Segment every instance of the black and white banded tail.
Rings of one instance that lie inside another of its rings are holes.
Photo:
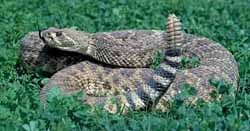
[[[151,79],[150,79],[145,87],[138,87],[138,89],[134,92],[130,92],[125,95],[127,102],[128,106],[132,108],[133,109],[141,109],[150,108],[155,105],[156,105],[158,101],[161,97],[167,90],[168,88],[174,80],[178,69],[180,65],[182,52],[181,51],[180,47],[183,43],[183,37],[181,29],[181,24],[178,18],[174,15],[170,15],[167,19],[167,25],[166,23],[167,28],[166,35],[166,44],[169,44],[170,48],[165,51],[165,56],[164,60],[155,71],[155,72]]]

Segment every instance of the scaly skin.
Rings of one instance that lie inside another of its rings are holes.
[[[174,69],[175,72],[169,73],[163,77],[164,73],[163,72],[169,72],[168,69],[162,70],[161,73],[157,73],[153,70],[148,68],[128,69],[130,68],[118,68],[114,69],[107,67],[100,66],[87,61],[86,61],[71,66],[67,68],[61,70],[52,76],[46,86],[42,88],[41,95],[41,100],[46,104],[45,98],[47,91],[53,87],[59,87],[62,93],[69,94],[80,91],[84,91],[86,94],[85,102],[92,105],[100,104],[104,104],[107,110],[111,112],[115,112],[118,110],[113,103],[110,103],[110,99],[114,97],[118,98],[120,104],[125,105],[126,109],[138,110],[139,109],[151,108],[159,99],[165,92],[175,77],[176,69],[169,67],[168,68]],[[161,66],[165,68],[165,64]],[[161,79],[157,79],[160,77]]]
[[[180,92],[180,86],[185,83],[187,83],[194,87],[198,92],[197,96],[193,99],[201,98],[205,100],[209,100],[210,98],[209,93],[214,89],[209,83],[209,79],[222,79],[229,83],[230,83],[237,87],[238,73],[237,63],[230,52],[220,45],[216,43],[205,38],[199,37],[193,35],[187,34],[183,34],[185,44],[180,45],[183,51],[185,56],[197,56],[200,60],[200,64],[197,68],[185,69],[178,72],[173,82],[170,87],[160,100],[160,102],[157,106],[162,109],[167,109],[166,104],[168,100],[179,92]],[[53,73],[63,68],[78,62],[78,64],[71,66],[71,70],[65,69],[57,73],[52,77],[52,82],[54,78],[58,79],[61,77],[65,80],[65,78],[70,77],[75,77],[81,81],[81,79],[77,76],[82,76],[82,69],[78,69],[79,67],[89,65],[83,62],[81,64],[79,62],[86,58],[80,54],[63,52],[64,51],[56,51],[55,54],[60,53],[64,53],[68,54],[64,56],[60,55],[56,56],[50,52],[42,50],[45,45],[39,38],[37,32],[29,34],[23,39],[21,51],[21,62],[25,64],[29,64],[35,67],[40,66],[45,67],[49,67],[48,69],[44,68],[42,69],[48,72]],[[133,35],[137,33],[128,33],[133,32],[142,33],[148,37],[153,37],[158,39],[160,43],[164,43],[164,38],[161,38],[166,35],[164,31],[153,31],[157,33],[152,34],[139,31],[133,30],[128,31],[119,31],[113,32],[113,35],[119,34],[119,36],[126,36],[130,35],[135,36]],[[132,69],[122,68],[123,72],[130,72],[130,74],[134,74],[140,72],[143,74],[139,75],[143,81],[147,82],[149,80],[142,76],[148,76],[147,74],[151,75],[152,70],[143,68],[144,69]],[[115,87],[121,87],[123,86],[117,86],[117,83],[123,83],[123,85],[126,85],[127,79],[126,77],[122,79],[115,80],[116,77],[108,77],[110,82],[114,81],[113,82]],[[107,70],[111,74],[119,74],[122,76],[120,71],[114,71],[117,69],[109,69],[102,67],[98,68],[96,72],[101,72]],[[72,71],[79,75],[65,75],[67,74],[62,72],[66,70],[68,73]],[[130,85],[128,89],[137,89],[136,84],[128,84]],[[136,83],[134,79],[138,78],[138,75],[131,75],[131,81]],[[65,86],[64,82],[60,82],[62,80],[58,80],[58,83],[55,84]],[[92,69],[88,68],[87,70],[90,72],[95,72],[97,69]],[[100,75],[98,76],[101,80],[107,78]],[[40,54],[44,54],[43,59],[37,59],[42,55]],[[31,48],[27,48],[28,44]],[[62,77],[62,74],[66,76]],[[120,88],[115,89],[120,90]]]
[[[170,88],[168,90],[160,100],[159,108],[163,109],[166,108],[167,101],[178,92],[180,91],[181,84],[188,83],[196,89],[198,93],[196,98],[209,99],[209,94],[214,88],[209,84],[208,80],[211,78],[225,79],[229,83],[233,84],[235,88],[237,87],[238,75],[238,69],[237,64],[230,52],[220,45],[214,42],[202,37],[198,37],[190,34],[184,34],[184,41],[191,43],[183,47],[184,55],[187,56],[198,56],[200,60],[200,66],[194,68],[181,70],[181,71],[177,73],[176,77]],[[80,62],[84,60],[91,60],[87,57],[81,57],[84,55],[69,52],[65,52],[58,50],[48,49],[43,42],[39,39],[38,32],[33,32],[24,37],[21,47],[21,53],[20,60],[23,65],[28,65],[34,68],[40,67],[43,71],[47,73],[52,74],[64,68],[69,66]],[[132,74],[139,69],[129,69]],[[147,74],[148,71],[144,70],[143,73]],[[112,79],[115,77],[111,77],[108,79]],[[113,69],[109,71],[112,73]],[[124,68],[125,71],[128,68]],[[42,50],[45,48],[47,50]],[[106,65],[102,65],[105,67]],[[33,48],[26,48],[31,47]],[[133,77],[130,78],[133,79]]]
[[[83,32],[71,29],[64,29],[50,28],[39,32],[40,38],[49,46],[60,50],[80,53],[84,55],[87,55],[101,62],[116,66],[123,67],[149,67],[150,64],[152,64],[155,56],[158,51],[164,51],[165,49],[180,46],[175,44],[180,42],[178,41],[182,41],[181,31],[181,24],[178,18],[174,15],[169,15],[166,25],[167,29],[167,33],[163,33],[155,30],[135,30],[117,31],[111,32],[91,33]]]
[[[161,96],[164,94],[169,86],[173,81],[175,77],[176,73],[181,61],[181,50],[177,47],[170,50],[166,50],[165,61],[159,65],[157,69],[153,71],[146,69],[145,70],[149,75],[145,74],[143,68],[138,69],[133,75],[133,79],[130,79],[131,71],[128,69],[121,68],[113,69],[94,64],[84,62],[64,69],[53,75],[48,84],[46,84],[43,88],[41,92],[41,99],[45,104],[46,102],[45,98],[47,91],[53,87],[59,87],[63,93],[67,94],[71,94],[71,92],[84,91],[88,96],[86,100],[87,102],[95,105],[99,103],[104,104],[107,110],[111,112],[115,112],[118,110],[111,111],[110,107],[114,107],[114,105],[109,98],[115,97],[121,105],[123,105],[128,109],[136,110],[141,109],[151,109],[155,105],[156,105]],[[168,26],[171,31],[167,37],[170,42],[181,45],[183,40],[179,21],[176,16],[171,16],[167,19],[169,19]],[[116,55],[125,53],[123,49],[116,45],[117,50],[113,55]],[[57,34],[52,40],[56,41],[61,44],[66,42],[64,41],[62,42],[56,39],[56,38],[64,33],[60,31],[60,35]],[[127,62],[126,61],[129,57],[123,56],[123,62]],[[115,52],[107,49],[106,58],[112,54],[107,55],[107,53],[111,52]],[[66,38],[72,40],[69,36],[63,36]],[[46,34],[53,36],[50,32]],[[134,51],[136,50],[131,48],[130,50]],[[116,58],[112,59],[112,61],[116,60]],[[75,42],[72,43],[77,46]],[[105,47],[102,45],[105,49],[109,47]],[[113,77],[112,81],[109,80]],[[122,56],[121,55],[118,56],[118,58]],[[144,53],[143,48],[141,49]],[[117,52],[120,50],[122,52]],[[119,83],[120,79],[122,81]]]
[[[165,37],[156,34],[160,32],[154,31],[155,30],[149,31],[143,30],[137,31],[133,30],[125,31],[105,32],[92,34],[71,29],[64,29],[50,28],[41,32],[41,37],[48,46],[56,48],[60,50],[66,51],[77,52],[82,54],[87,55],[99,61],[112,65],[123,67],[148,67],[153,61],[156,52],[165,48],[167,48],[164,40],[160,40]],[[152,37],[152,35],[159,36],[161,37]]]

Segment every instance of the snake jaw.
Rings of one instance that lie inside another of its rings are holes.
[[[61,44],[59,41],[56,41],[56,36],[55,31],[56,33],[56,28],[49,28],[45,30],[39,30],[39,36],[42,41],[46,44],[52,47],[55,47]]]
[[[78,32],[76,31],[64,29],[60,29],[54,28],[53,27],[45,30],[39,30],[39,37],[44,43],[50,47],[58,49],[64,51],[72,52],[76,52],[80,53],[85,54],[88,52],[89,48],[88,39],[86,39],[86,43],[83,43],[83,41],[81,41],[80,42],[79,37],[75,38],[76,36],[74,35],[78,35]],[[85,35],[84,34],[80,36],[84,38]]]
[[[79,50],[78,46],[79,44],[71,38],[68,35],[67,37],[67,33],[64,32],[63,29],[51,28],[48,29],[43,31],[39,31],[39,36],[45,44],[46,44],[51,47],[56,48],[60,50],[69,51],[75,51]]]

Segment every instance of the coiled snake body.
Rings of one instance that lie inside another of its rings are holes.
[[[179,25],[171,27],[170,23],[167,32],[154,30],[129,30],[109,32],[104,32],[93,34],[85,33],[69,29],[50,29],[43,32],[40,40],[38,32],[31,33],[22,40],[20,57],[21,63],[35,67],[41,67],[43,71],[51,73],[58,72],[52,76],[48,84],[41,90],[41,97],[43,101],[47,91],[52,87],[57,86],[65,93],[70,93],[84,89],[84,90],[89,97],[86,102],[92,104],[105,102],[108,96],[119,96],[118,99],[124,104],[132,108],[142,108],[150,106],[159,100],[157,107],[165,108],[167,101],[173,96],[180,92],[180,88],[182,84],[187,83],[194,87],[197,91],[197,96],[194,98],[210,99],[209,93],[214,89],[209,82],[210,79],[221,79],[237,87],[238,73],[237,64],[231,53],[222,46],[205,38],[183,33],[181,36],[178,32],[179,30]],[[197,56],[201,63],[198,67],[176,71],[178,66],[180,53],[185,56],[190,57]],[[145,67],[153,62],[153,56],[157,50],[166,50],[165,55],[165,60],[156,71]],[[93,62],[85,61],[89,57],[83,56],[92,54],[92,57],[101,61],[113,65],[120,65],[122,68],[118,68],[108,67],[104,64],[94,64]],[[59,42],[60,48],[60,50],[50,48]],[[176,18],[170,17],[169,23],[176,22]],[[71,42],[61,40],[59,36],[62,36]],[[79,42],[89,46],[83,46],[79,47]],[[123,68],[123,67],[143,67],[145,68]],[[57,42],[49,45],[51,40]],[[125,53],[119,53],[123,49]],[[173,46],[178,48],[172,50]],[[99,43],[98,51],[96,48]],[[119,46],[113,46],[114,43]],[[47,45],[43,41],[48,42]],[[178,52],[180,48],[182,52]],[[95,39],[91,36],[95,36]]]

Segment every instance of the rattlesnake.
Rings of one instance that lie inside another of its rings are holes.
[[[117,88],[107,93],[115,94],[119,91],[123,92],[124,89],[128,90],[134,90],[140,88],[140,85],[146,85],[155,73],[152,69],[146,68],[138,68],[134,69],[122,68],[116,69],[110,68],[99,66],[90,62],[85,62],[77,63],[87,58],[81,54],[53,49],[45,45],[39,37],[38,31],[29,34],[22,40],[20,57],[21,63],[35,67],[41,67],[45,72],[53,73],[63,68],[66,68],[53,75],[49,84],[65,87],[69,86],[72,90],[70,91],[76,91],[71,86],[76,87],[77,84],[83,80],[82,76],[87,74],[83,74],[88,71],[89,76],[94,75],[94,78],[98,78],[98,80],[105,79],[110,82],[111,87],[117,87]],[[210,85],[209,80],[213,78],[222,79],[232,84],[237,88],[238,72],[237,64],[230,52],[220,45],[207,39],[188,34],[183,34],[183,43],[185,44],[180,45],[184,56],[190,57],[194,56],[198,57],[200,61],[200,65],[197,67],[189,69],[185,69],[178,72],[173,82],[165,94],[162,96],[158,105],[164,108],[167,101],[173,96],[180,92],[180,86],[185,83],[187,83],[194,87],[197,91],[197,97],[205,99],[210,99],[209,94],[214,88]],[[120,31],[96,33],[101,38],[104,36],[109,36],[119,38],[123,38],[128,41],[132,38],[134,38],[138,41],[147,42],[152,45],[156,44],[161,49],[166,47],[162,47],[166,41],[165,37],[167,33],[163,31],[151,30],[123,30],[125,31]],[[151,58],[150,58],[148,63],[140,66],[145,66],[153,62]],[[44,96],[43,92],[46,92],[46,88],[43,87],[42,96]],[[89,103],[94,102],[90,99]],[[150,50],[154,53],[155,50]],[[87,80],[91,83],[93,81]],[[104,91],[106,89],[101,87]],[[132,66],[138,66],[136,63],[135,65]],[[65,30],[71,30],[70,28]]]

